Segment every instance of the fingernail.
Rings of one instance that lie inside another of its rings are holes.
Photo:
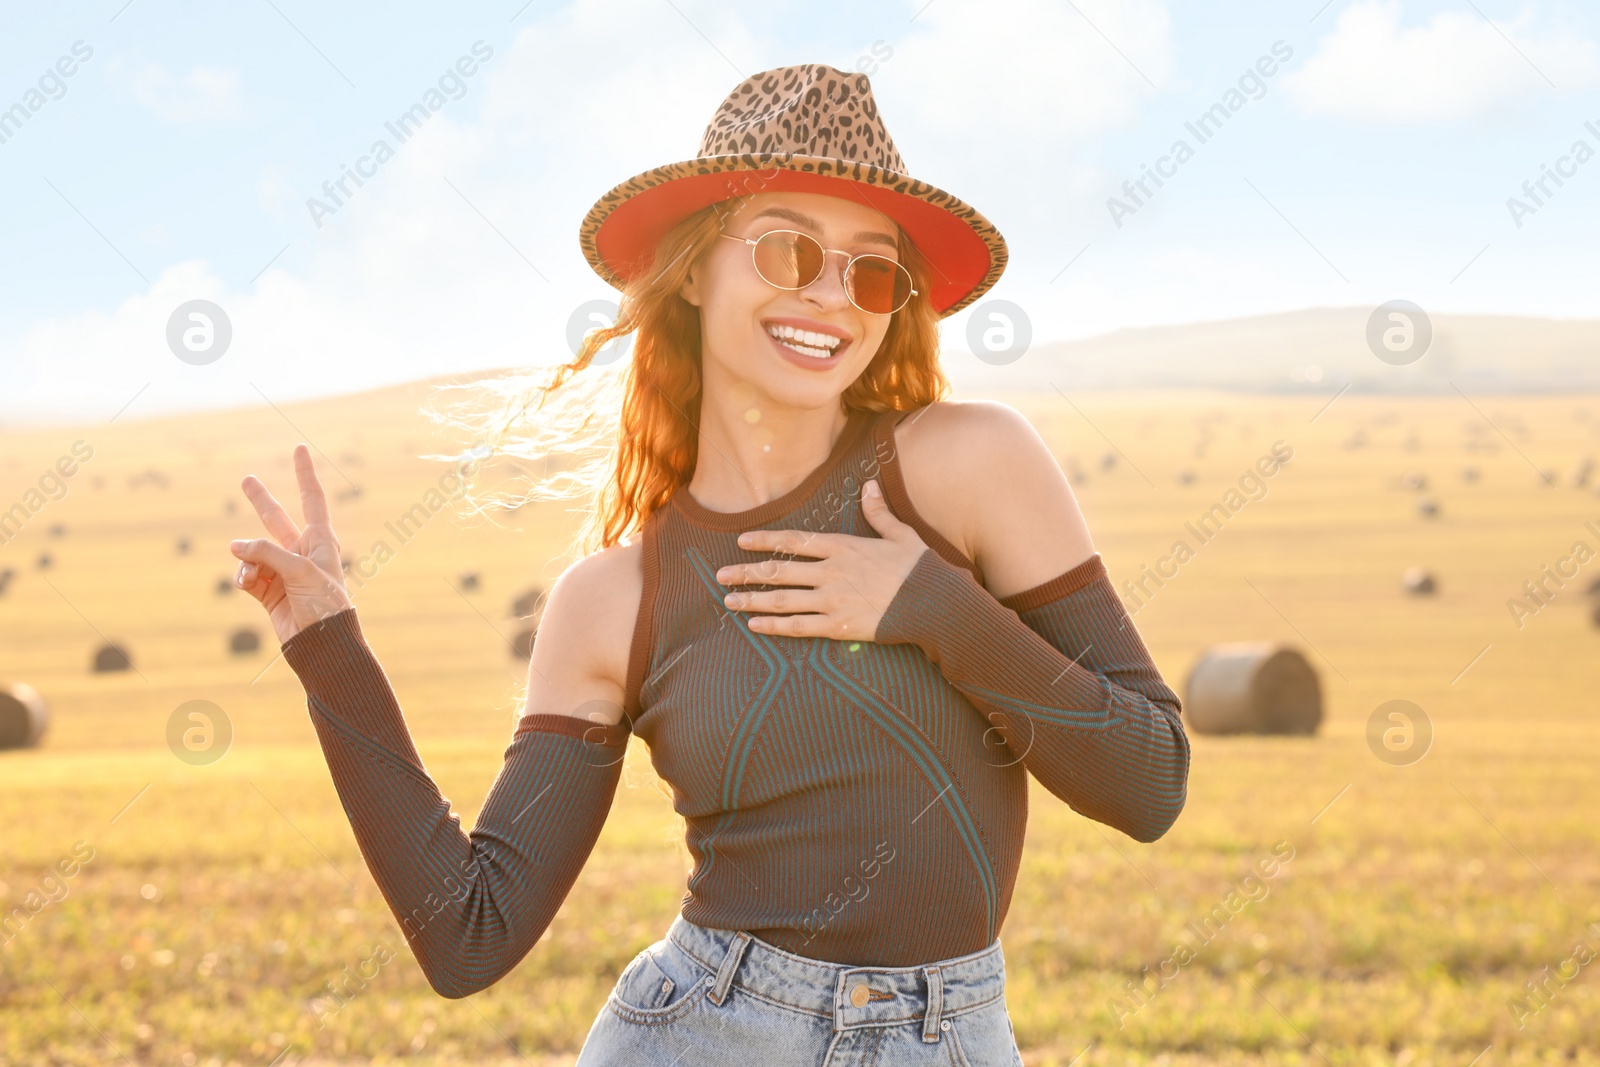
[[[716,578],[719,583],[725,583],[730,576],[730,572],[725,568],[718,571],[716,575]]]
[[[875,479],[866,483],[865,490],[868,495],[875,497],[880,495],[879,487]]]
[[[230,549],[237,552],[246,542],[243,540],[234,540],[230,542]]]

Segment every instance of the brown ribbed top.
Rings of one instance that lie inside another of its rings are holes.
[[[892,426],[909,412],[857,413],[824,462],[790,493],[742,513],[712,513],[682,490],[646,521],[642,537],[644,592],[635,622],[622,723],[606,728],[559,715],[525,715],[472,832],[464,835],[415,754],[396,699],[349,609],[290,638],[283,654],[302,679],[336,786],[368,863],[436,990],[459,997],[493,982],[530,950],[563,901],[605,821],[630,731],[642,738],[685,823],[693,862],[681,908],[686,919],[714,928],[743,929],[796,954],[853,965],[908,966],[977,951],[997,938],[1009,906],[1026,829],[1029,775],[1081,813],[1146,842],[1164,834],[1184,805],[1190,754],[1176,696],[1161,678],[1096,555],[1037,587],[997,600],[983,588],[979,568],[922,520],[907,497],[894,447]],[[859,506],[861,484],[877,476],[891,510],[930,545],[885,610],[873,642],[756,634],[722,603],[719,567],[766,558],[735,543],[743,530],[787,528],[876,537]]]

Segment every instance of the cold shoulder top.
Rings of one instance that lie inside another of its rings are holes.
[[[1165,833],[1184,806],[1190,753],[1177,697],[1163,680],[1109,581],[1100,554],[1036,587],[997,600],[984,589],[979,568],[921,518],[907,495],[892,430],[909,411],[854,412],[829,456],[795,490],[738,514],[708,511],[681,489],[642,527],[644,586],[630,649],[623,721],[610,727],[552,713],[523,716],[471,834],[466,834],[420,763],[392,689],[360,632],[354,607],[306,628],[286,642],[283,655],[305,684],[311,716],[364,857],[432,985],[444,996],[463,996],[493,983],[528,953],[560,907],[594,845],[610,807],[629,734],[638,735],[685,821],[693,865],[682,901],[682,916],[703,926],[743,930],[796,955],[859,966],[910,966],[977,951],[995,941],[1007,915],[1025,836],[1030,775],[1078,812],[1147,842]],[[757,634],[724,605],[719,567],[771,557],[736,545],[740,531],[781,528],[877,537],[860,508],[860,485],[877,477],[892,512],[929,545],[885,611],[872,642]]]

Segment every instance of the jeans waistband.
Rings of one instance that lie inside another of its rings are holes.
[[[720,1006],[733,985],[748,993],[792,1009],[832,1019],[836,1030],[893,1025],[922,1020],[924,1041],[936,1041],[944,1018],[979,1009],[1004,997],[1004,960],[1000,940],[974,953],[922,965],[898,967],[851,966],[794,955],[753,936],[749,932],[702,927],[677,915],[666,936],[716,978],[708,996]]]

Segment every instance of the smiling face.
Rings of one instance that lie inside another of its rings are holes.
[[[719,238],[691,270],[680,292],[683,298],[700,309],[703,374],[706,390],[744,394],[755,407],[819,408],[838,398],[872,361],[894,316],[866,313],[849,301],[842,281],[846,257],[828,252],[822,276],[802,290],[781,290],[760,277],[752,262],[752,247],[739,241]],[[824,248],[842,250],[852,255],[871,253],[898,260],[898,228],[891,220],[862,202],[821,194],[782,191],[757,194],[725,221],[724,230],[735,237],[755,239],[774,229],[796,230],[817,240]],[[829,352],[826,346],[831,337],[840,340]]]

